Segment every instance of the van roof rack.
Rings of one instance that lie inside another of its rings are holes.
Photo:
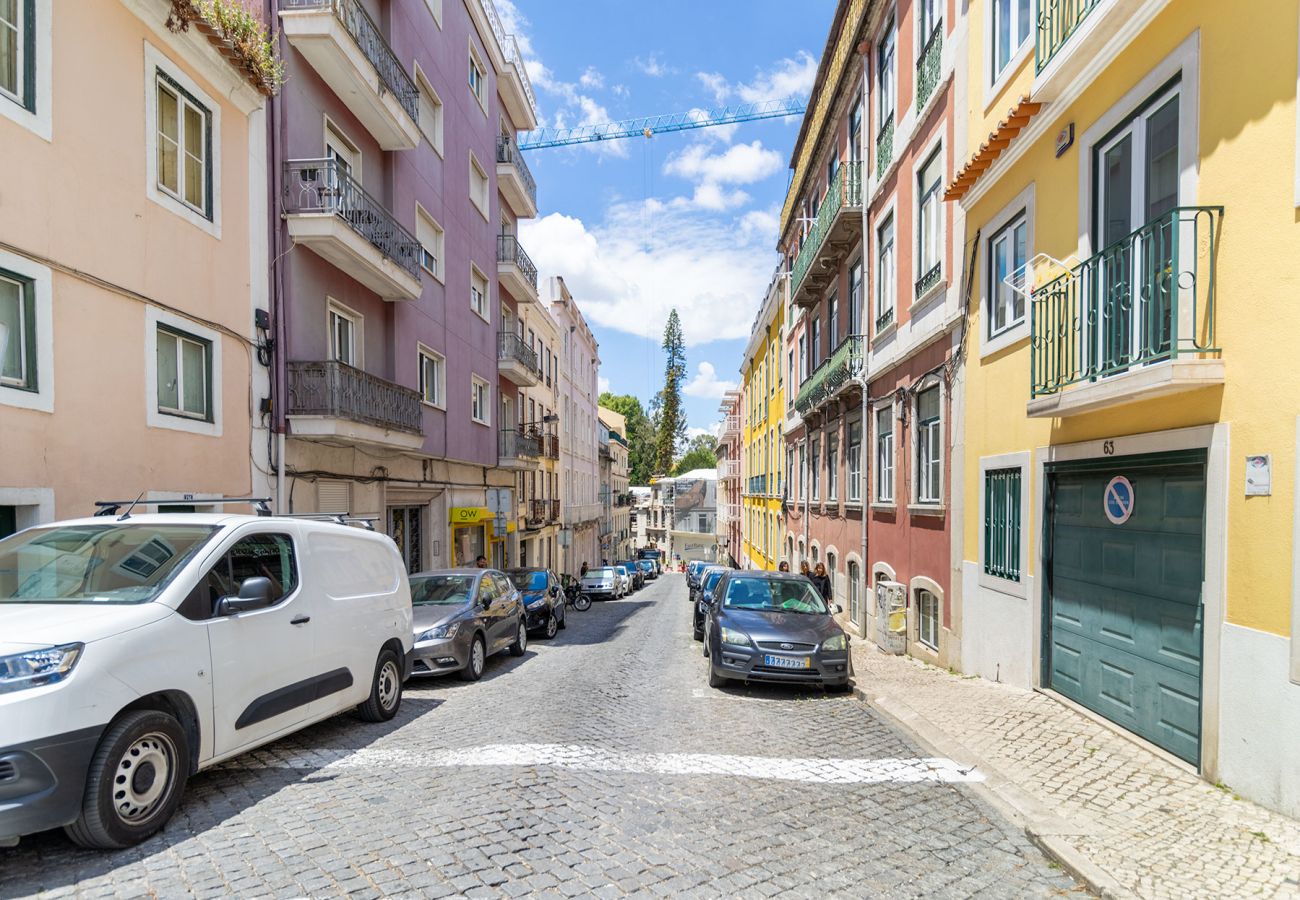
[[[216,506],[243,504],[252,505],[258,516],[271,516],[270,498],[247,497],[241,498],[209,498],[193,497],[191,498],[146,499],[138,498],[131,500],[95,501],[95,517],[115,515],[123,506],[128,508],[121,518],[127,518],[132,508],[139,506],[195,505]]]
[[[299,518],[308,520],[327,521],[342,525],[354,525],[370,531],[375,531],[374,523],[378,520],[378,516],[367,516],[353,515],[349,513],[329,513],[320,512],[316,513],[296,513],[280,514],[277,518]]]

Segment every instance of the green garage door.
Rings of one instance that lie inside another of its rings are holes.
[[[1150,457],[1121,457],[1053,467],[1048,470],[1045,573],[1047,607],[1045,644],[1047,683],[1053,689],[1192,763],[1199,763],[1202,638],[1202,601],[1205,493],[1205,455],[1203,450]]]

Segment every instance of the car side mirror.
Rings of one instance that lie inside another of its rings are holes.
[[[253,576],[243,580],[240,584],[237,596],[227,596],[218,601],[216,615],[225,616],[272,606],[273,601],[273,585],[269,578],[261,576]]]
[[[553,585],[550,589],[550,595],[554,598],[559,597],[561,592],[559,587]]]

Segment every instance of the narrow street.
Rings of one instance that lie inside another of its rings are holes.
[[[482,682],[412,681],[397,720],[381,727],[340,716],[195,777],[181,810],[162,833],[138,848],[114,854],[79,851],[58,831],[35,836],[0,854],[0,895],[247,896],[443,896],[590,895],[986,897],[1055,896],[1075,891],[1075,884],[963,785],[968,773],[930,761],[858,699],[763,688],[707,689],[700,645],[691,640],[684,579],[674,574],[657,580],[630,598],[571,613],[569,626],[554,642],[534,641],[523,658],[493,657]]]

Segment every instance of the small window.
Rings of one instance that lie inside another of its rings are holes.
[[[942,461],[940,407],[940,387],[936,385],[918,393],[916,403],[916,501],[922,504],[937,504],[941,502],[941,469]]]
[[[821,447],[820,438],[813,440],[811,444],[811,458],[810,477],[811,499],[816,500],[820,499],[820,486],[819,482],[821,457]]]
[[[486,108],[486,79],[485,68],[479,58],[475,49],[471,44],[469,51],[468,84],[472,94],[481,107]]]
[[[875,326],[877,333],[894,324],[895,316],[897,277],[895,259],[895,236],[894,219],[892,212],[877,229],[876,315]]]
[[[831,433],[827,438],[826,446],[827,492],[827,499],[833,501],[837,500],[838,494],[838,444],[837,435]]]
[[[211,422],[211,361],[212,347],[210,342],[182,332],[159,326],[157,334],[157,409],[161,413]]]
[[[489,386],[486,381],[474,376],[471,385],[471,416],[474,421],[481,424],[489,424],[490,409],[489,404]]]
[[[849,610],[850,620],[856,623],[860,621],[861,613],[861,597],[860,568],[856,562],[850,561],[847,567]]]
[[[477,269],[472,267],[471,272],[470,300],[471,308],[475,313],[486,320],[488,316],[487,302],[488,284],[486,279]]]
[[[419,351],[419,388],[422,399],[425,403],[442,408],[445,404],[445,359],[440,355],[428,349],[421,347]]]
[[[37,391],[37,364],[34,284],[32,280],[0,269],[0,324],[7,335],[0,360],[0,387],[31,391]],[[0,10],[3,10],[4,0],[0,0]]]
[[[848,440],[846,465],[847,469],[847,498],[849,502],[861,502],[861,465],[862,421],[849,422],[848,431]]]
[[[937,651],[939,624],[939,601],[935,594],[925,589],[918,589],[916,593],[917,611],[917,637],[919,642],[933,650]]]
[[[988,470],[985,475],[984,539],[983,570],[986,574],[1016,582],[1020,581],[1021,511],[1021,470],[1017,468]]]
[[[942,248],[942,203],[941,190],[942,176],[941,167],[942,163],[941,150],[936,150],[921,168],[917,177],[918,205],[918,252],[916,293],[919,298],[937,283],[940,272]]]
[[[416,222],[417,238],[420,245],[420,264],[423,269],[441,281],[445,276],[444,271],[445,235],[444,231],[423,208],[417,205],[417,218]]]
[[[837,292],[833,292],[827,302],[827,322],[828,344],[831,353],[839,347],[839,321],[838,316],[839,312]]]
[[[892,404],[887,404],[875,411],[876,425],[876,487],[875,496],[878,503],[892,503],[894,499],[894,437],[893,424],[894,420]]]
[[[470,158],[470,198],[475,207],[486,219],[489,215],[489,183],[487,174],[471,151]]]
[[[418,112],[421,131],[434,149],[441,157],[443,153],[444,123],[444,110],[442,102],[422,71],[416,66],[416,81],[419,94]]]
[[[173,79],[159,70],[156,76],[157,106],[157,185],[160,190],[207,218],[211,219],[211,191],[212,185],[210,111],[201,105]],[[5,0],[0,0],[1,10]]]
[[[331,359],[359,369],[362,364],[360,350],[360,338],[361,324],[360,317],[336,304],[332,303],[328,307],[329,349]]]
[[[992,17],[992,76],[995,81],[1016,55],[1029,36],[1031,21],[1031,0],[993,0],[991,9]]]
[[[991,238],[989,249],[989,338],[993,337],[1023,322],[1025,315],[1025,298],[1023,294],[1012,289],[1004,279],[1025,267],[1027,251],[1027,222],[1023,212]]]

